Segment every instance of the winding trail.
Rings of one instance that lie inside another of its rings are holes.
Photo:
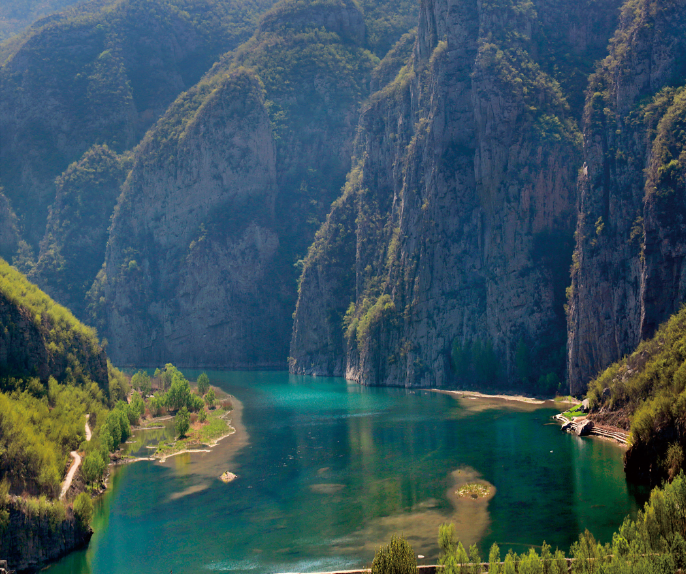
[[[74,460],[63,483],[60,495],[60,500],[64,499],[70,487],[74,477],[82,461],[81,457],[77,451],[73,451],[69,454]],[[86,421],[85,426],[86,440],[90,441],[92,437],[92,433],[88,423],[90,414],[86,414]]]

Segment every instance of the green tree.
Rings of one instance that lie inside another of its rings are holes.
[[[457,546],[457,542],[454,524],[452,523],[442,523],[439,528],[439,540],[438,540],[440,552],[439,560],[439,564],[443,563],[441,560],[454,552]]]
[[[138,418],[142,417],[145,413],[145,403],[143,399],[139,393],[134,393],[130,404],[130,408],[133,413],[135,413]]]
[[[180,437],[185,436],[188,431],[190,427],[190,414],[185,406],[180,409],[175,418],[175,425],[177,433]]]
[[[501,574],[500,554],[500,550],[497,544],[495,542],[491,548],[489,554],[489,574]]]
[[[215,405],[215,400],[216,400],[215,396],[214,389],[210,389],[205,396],[205,403],[207,404],[208,408],[213,409]]]
[[[73,504],[74,514],[78,521],[83,526],[88,526],[91,522],[93,511],[93,507],[91,499],[86,493],[83,492],[78,495]]]
[[[191,394],[189,401],[189,409],[193,412],[198,412],[204,409],[205,403],[202,397],[198,396],[199,395]]]
[[[469,345],[462,345],[456,337],[453,341],[451,351],[451,364],[455,375],[460,378],[469,376],[471,365],[471,355]]]
[[[494,349],[492,341],[488,340],[484,341],[477,339],[472,345],[472,360],[477,378],[480,383],[491,384],[496,383],[499,376],[500,363]]]
[[[515,363],[518,377],[524,386],[529,385],[532,373],[531,355],[529,347],[526,343],[523,338],[520,338],[517,344],[515,354]]]
[[[380,548],[377,552],[374,558],[371,569],[371,574],[417,574],[416,557],[409,543],[402,537],[393,536],[389,544]]]
[[[198,419],[200,423],[205,423],[207,419],[207,412],[203,409],[201,410],[200,410],[198,415]]]
[[[148,398],[148,407],[153,417],[160,416],[163,406],[162,402],[157,395]]]
[[[177,410],[185,406],[190,406],[191,396],[191,392],[189,382],[178,372],[173,375],[171,384],[166,396],[166,406],[172,410]]]
[[[197,379],[197,384],[199,395],[203,396],[207,393],[210,387],[209,378],[206,373],[203,372]]]
[[[99,481],[104,474],[106,467],[105,461],[104,461],[100,452],[96,450],[87,455],[84,460],[82,468],[82,473],[84,478],[87,483],[93,483]]]
[[[144,371],[140,370],[132,376],[131,383],[133,387],[141,392],[143,396],[149,395],[151,391],[151,380],[149,375]]]

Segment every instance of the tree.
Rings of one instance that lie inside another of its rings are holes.
[[[529,347],[526,343],[523,338],[520,338],[517,344],[515,354],[515,363],[518,376],[523,385],[527,386],[530,382],[532,368],[531,361],[531,355]]]
[[[207,418],[207,412],[203,409],[199,411],[198,419],[200,423],[202,423],[206,422]]]
[[[88,454],[83,462],[82,471],[83,476],[87,483],[93,483],[99,481],[102,477],[105,471],[106,467],[105,461],[104,461],[100,452],[96,450]]]
[[[197,379],[197,384],[199,395],[203,396],[207,393],[210,387],[209,378],[206,373],[203,372]]]
[[[159,416],[163,407],[162,402],[158,396],[152,396],[148,401],[148,407],[150,411],[153,416]]]
[[[145,396],[149,395],[151,391],[151,381],[149,375],[144,371],[140,370],[132,376],[131,383],[133,387],[141,392]]]
[[[175,425],[177,433],[181,437],[185,436],[188,431],[190,427],[190,414],[185,406],[180,409],[175,418]]]
[[[74,501],[73,507],[75,516],[80,524],[85,527],[89,525],[92,519],[93,507],[90,497],[84,492],[81,492]]]
[[[371,569],[371,574],[417,574],[416,556],[409,543],[402,537],[393,536],[390,541],[389,545],[381,547],[377,552],[373,561]]]
[[[205,403],[207,404],[208,408],[213,409],[215,405],[215,396],[214,389],[210,389],[205,396]]]
[[[130,405],[130,409],[135,413],[138,418],[142,417],[145,413],[145,403],[143,399],[139,393],[134,393]]]
[[[191,395],[190,386],[187,380],[180,373],[174,376],[169,390],[166,396],[166,403],[167,407],[173,410],[177,410],[185,406],[190,406]]]
[[[189,407],[191,411],[196,412],[200,411],[204,409],[205,403],[201,397],[194,394],[190,396],[189,403]]]
[[[500,549],[495,542],[490,549],[489,558],[489,574],[500,574],[501,570],[500,557]]]

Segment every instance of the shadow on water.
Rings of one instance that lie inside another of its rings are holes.
[[[571,436],[548,424],[554,411],[548,404],[536,407],[466,400],[427,391],[359,387],[339,379],[296,377],[283,373],[208,372],[213,383],[240,399],[244,408],[235,418],[243,431],[226,439],[208,454],[184,454],[160,463],[140,462],[115,470],[112,488],[97,506],[94,527],[96,532],[88,549],[72,555],[48,570],[52,574],[121,573],[229,571],[238,573],[312,571],[368,565],[377,547],[395,533],[405,533],[417,551],[431,559],[436,558],[438,525],[453,520],[464,544],[477,543],[484,555],[494,541],[517,550],[546,541],[565,550],[585,527],[607,542],[626,514],[637,511],[635,494],[628,490],[622,470],[621,449],[610,443]],[[457,499],[454,494],[459,485],[472,479],[494,486],[495,495],[485,500]],[[136,438],[130,449],[141,452],[153,438]],[[239,475],[235,481],[225,485],[218,477],[227,470]]]

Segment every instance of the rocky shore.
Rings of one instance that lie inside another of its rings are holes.
[[[0,557],[7,561],[9,569],[19,572],[32,572],[40,570],[48,563],[64,556],[72,551],[87,545],[93,533],[91,527],[80,524],[69,507],[62,519],[56,519],[48,513],[36,512],[20,497],[10,496],[6,503],[6,508],[9,512],[9,524],[0,538]]]

